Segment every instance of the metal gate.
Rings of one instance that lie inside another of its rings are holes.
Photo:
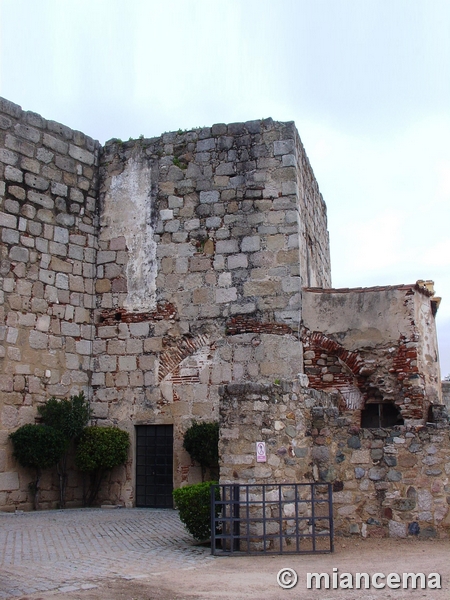
[[[165,508],[173,508],[173,500],[172,496],[173,486],[173,425],[143,425],[136,427],[137,446],[136,451],[136,506],[140,507]]]
[[[328,483],[293,483],[291,484],[223,484],[211,486],[211,553],[215,555],[235,553],[256,554],[265,553],[274,554],[333,553],[333,529],[332,486]]]

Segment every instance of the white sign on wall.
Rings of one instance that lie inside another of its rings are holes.
[[[257,462],[266,462],[267,459],[266,454],[266,447],[265,442],[256,442],[256,448]]]

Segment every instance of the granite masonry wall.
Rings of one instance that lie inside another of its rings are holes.
[[[269,120],[219,125],[192,131],[165,134],[160,138],[122,143],[114,140],[105,146],[100,168],[100,223],[96,289],[97,295],[93,405],[97,422],[114,423],[128,430],[134,441],[134,424],[174,424],[174,486],[199,480],[200,472],[182,447],[182,435],[193,419],[217,419],[219,401],[218,386],[227,382],[265,381],[294,376],[302,368],[302,344],[298,336],[301,316],[301,287],[307,282],[327,286],[330,282],[329,250],[325,207],[294,124]],[[134,500],[133,472],[112,484],[120,502],[130,505]]]
[[[19,426],[35,420],[37,406],[53,395],[63,397],[84,390],[89,397],[90,389],[92,344],[94,339],[93,312],[95,305],[95,291],[94,287],[97,244],[96,196],[99,144],[83,134],[53,121],[49,121],[10,102],[0,99],[0,224],[1,228],[0,299],[0,506],[8,509],[32,507],[27,484],[31,481],[31,473],[20,468],[12,456],[8,435]],[[53,506],[58,496],[55,482],[48,473],[43,483],[42,506]],[[69,481],[68,505],[80,498],[79,482],[72,476]]]
[[[251,483],[332,482],[335,530],[338,535],[359,535],[365,537],[448,537],[450,530],[450,464],[449,457],[450,443],[448,418],[436,416],[434,424],[418,427],[399,426],[387,429],[362,429],[354,424],[349,410],[339,411],[337,396],[303,387],[299,383],[282,381],[279,385],[249,384],[233,384],[221,387],[220,426],[221,483]],[[266,442],[267,463],[256,462],[256,441]]]
[[[132,506],[135,501],[135,425],[171,423],[174,427],[174,485],[199,480],[200,472],[182,448],[182,434],[194,419],[212,419],[218,417],[218,385],[235,381],[271,381],[280,376],[291,378],[302,368],[302,345],[299,335],[301,316],[301,290],[304,285],[330,286],[330,269],[326,209],[294,124],[262,120],[165,134],[159,138],[107,143],[104,148],[86,135],[0,100],[0,176],[2,243],[2,347],[0,469],[0,506],[6,510],[31,507],[27,486],[31,475],[21,470],[12,458],[8,433],[36,418],[38,405],[52,396],[62,398],[83,390],[91,402],[94,423],[118,425],[131,433],[132,449],[127,466],[114,471],[99,499]],[[57,494],[51,475],[43,482],[42,507],[56,506]],[[72,476],[67,505],[79,503],[78,481]]]

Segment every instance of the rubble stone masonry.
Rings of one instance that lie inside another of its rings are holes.
[[[443,401],[448,411],[450,410],[450,381],[447,380],[442,382],[442,387]]]
[[[449,423],[446,416],[436,416],[435,423],[419,427],[397,426],[393,428],[365,429],[355,426],[349,413],[339,411],[336,396],[301,386],[298,381],[282,382],[278,385],[250,384],[233,384],[221,387],[220,426],[221,483],[280,483],[322,481],[333,483],[334,526],[337,535],[361,535],[365,537],[417,537],[421,538],[448,537],[450,530],[450,457]],[[258,463],[256,459],[256,444],[259,440],[266,443],[267,463]]]

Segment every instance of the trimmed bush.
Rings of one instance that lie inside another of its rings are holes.
[[[34,494],[34,509],[37,510],[39,502],[40,481],[42,470],[50,468],[57,464],[67,449],[67,441],[63,434],[55,429],[46,425],[28,424],[21,427],[9,435],[14,448],[13,455],[18,461],[21,466],[35,469],[36,473],[35,481],[29,486]]]
[[[218,447],[219,439],[219,422],[204,422],[200,423],[193,421],[192,425],[188,428],[184,436],[183,446],[193,459],[200,464],[202,471],[202,481],[207,467],[215,470],[218,477],[219,459]]]
[[[75,463],[81,471],[90,473],[90,485],[89,490],[84,489],[83,498],[85,506],[90,506],[95,502],[103,479],[107,471],[115,467],[123,464],[127,461],[128,451],[130,444],[129,433],[116,427],[103,427],[93,426],[85,429],[82,434],[78,444],[75,459]]]
[[[181,520],[190,534],[197,540],[202,541],[210,538],[211,534],[211,502],[210,491],[211,485],[218,483],[211,481],[186,486],[173,491],[173,495],[179,514]],[[217,488],[216,497],[219,498],[219,491]]]
[[[84,429],[77,447],[76,458],[76,464],[81,471],[92,471],[98,469],[110,469],[126,462],[130,442],[128,432],[115,427],[103,427],[93,426]]]

